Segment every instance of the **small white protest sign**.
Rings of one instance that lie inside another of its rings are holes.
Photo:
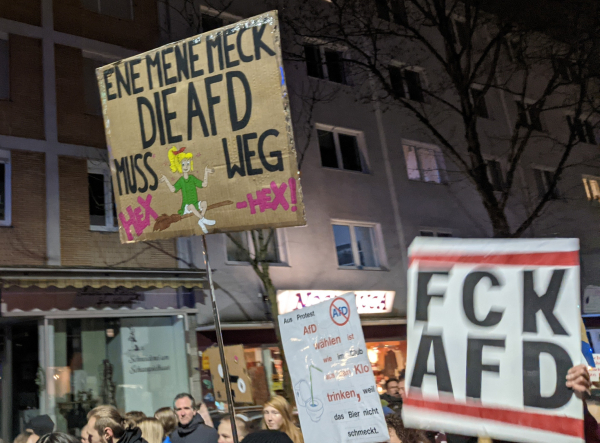
[[[406,426],[467,435],[476,435],[523,442],[569,443],[582,442],[584,437],[582,402],[565,386],[567,370],[582,361],[580,332],[578,239],[519,240],[478,240],[417,238],[409,248],[408,336],[406,390],[403,413]]]
[[[294,390],[304,441],[308,443],[359,442],[364,443],[389,441],[389,436],[374,376],[372,372],[354,294],[350,293],[283,315],[279,315],[279,322],[285,354]]]

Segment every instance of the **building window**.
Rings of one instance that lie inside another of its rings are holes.
[[[586,194],[589,201],[593,201],[600,202],[600,178],[596,177],[588,176],[584,176],[582,178]]]
[[[256,256],[256,248],[262,246],[264,249],[264,261],[270,263],[284,263],[283,259],[284,255],[280,243],[278,230],[272,229],[261,229],[259,234],[258,230],[239,232],[234,232],[226,235],[226,245],[227,261],[245,263],[249,262],[249,256],[253,258]]]
[[[6,100],[10,99],[10,69],[9,46],[8,35],[0,33],[0,100]]]
[[[89,202],[90,224],[90,229],[94,230],[113,231],[118,230],[118,220],[110,173],[109,169],[93,165],[88,167],[88,180]]]
[[[442,172],[445,168],[444,167],[443,155],[438,146],[410,143],[404,143],[403,146],[408,176],[409,180],[439,183],[443,182]]]
[[[392,88],[396,94],[403,98],[407,98],[414,101],[421,102],[425,101],[423,88],[422,71],[417,68],[402,67],[391,65],[389,68],[390,82]]]
[[[10,151],[0,151],[0,226],[11,226],[12,219],[11,202],[12,204],[11,195],[11,172]]]
[[[435,229],[429,229],[425,230],[420,230],[419,235],[419,236],[424,237],[440,237],[449,238],[453,237],[452,233],[448,231],[442,231]]]
[[[323,79],[342,84],[348,84],[346,65],[344,61],[343,52],[317,45],[307,44],[304,48],[307,70],[307,75],[311,77]]]
[[[333,230],[337,257],[339,266],[344,268],[348,267],[362,269],[376,269],[380,268],[380,255],[376,229],[375,225],[348,223],[333,223]]]
[[[207,32],[223,27],[225,23],[222,18],[203,13],[201,16],[201,20],[202,32]]]
[[[83,70],[84,90],[85,112],[87,114],[101,116],[102,114],[102,109],[99,90],[96,75],[96,69],[107,63],[87,57],[83,57]]]
[[[407,14],[405,5],[404,0],[375,0],[375,2],[378,18],[389,22],[393,22],[400,25],[407,25]]]
[[[500,162],[496,160],[490,160],[486,162],[487,174],[494,191],[498,191],[499,192],[503,191],[505,186],[504,179]]]
[[[81,0],[81,3],[84,9],[101,14],[125,20],[133,20],[133,6],[131,0]]]
[[[539,198],[543,198],[547,194],[549,190],[554,177],[555,171],[544,169],[534,168],[533,170],[537,189]],[[550,199],[556,199],[560,196],[556,185],[553,192],[550,196]]]
[[[485,95],[481,89],[475,88],[470,89],[471,94],[471,98],[473,102],[476,115],[483,118],[489,118],[488,108],[487,107]]]
[[[583,121],[581,119],[575,118],[571,116],[566,116],[567,121],[570,131],[574,135],[575,139],[582,143],[597,144],[597,142],[594,127],[589,120]]]
[[[317,131],[322,164],[323,167],[333,168],[361,172],[368,172],[361,147],[362,141],[362,133],[353,131],[335,128],[330,128],[319,127]]]
[[[519,122],[522,126],[535,130],[539,131],[543,131],[543,127],[541,121],[540,115],[540,111],[539,107],[526,103],[521,102],[523,101],[516,101],[517,106]]]

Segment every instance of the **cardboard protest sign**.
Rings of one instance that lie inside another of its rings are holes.
[[[247,371],[243,345],[224,346],[225,357],[229,372],[231,389],[233,394],[233,398],[236,403],[252,403],[253,401],[251,386],[251,381]],[[222,366],[218,347],[212,347],[203,352],[203,358],[205,354],[208,357],[213,385],[213,391],[215,396],[215,400],[222,402],[227,400]]]
[[[468,435],[476,435],[523,442],[582,442],[584,435],[582,402],[565,386],[567,370],[582,362],[580,330],[578,239],[528,240],[478,240],[417,238],[409,248],[408,339],[406,383],[403,417],[407,426]]]
[[[125,243],[147,240],[270,227],[305,225],[304,209],[293,140],[290,112],[282,60],[277,12],[273,11],[240,22],[107,65],[97,70],[121,239]]]
[[[284,315],[279,315],[279,323],[284,349],[293,386],[305,443],[330,442],[380,442],[390,440],[374,376],[372,372],[354,294],[349,293]]]

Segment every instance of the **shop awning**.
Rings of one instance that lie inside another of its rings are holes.
[[[23,288],[35,287],[43,289],[52,287],[60,289],[69,288],[81,289],[88,287],[99,289],[104,287],[111,288],[133,288],[154,289],[183,287],[188,288],[207,288],[206,272],[201,270],[179,269],[129,269],[125,268],[113,269],[77,267],[0,267],[0,288],[18,287]]]

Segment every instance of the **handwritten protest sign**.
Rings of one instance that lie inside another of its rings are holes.
[[[120,230],[121,242],[127,242],[269,227],[305,225],[304,209],[294,147],[289,105],[282,61],[277,13],[273,11],[102,67],[97,70]]]
[[[354,294],[349,293],[278,317],[284,349],[293,386],[305,443],[330,442],[379,442],[388,441],[389,437],[378,392],[368,356]]]
[[[417,238],[410,247],[408,313],[407,397],[404,402],[403,415],[406,426],[525,442],[582,442],[584,433],[582,402],[565,386],[567,370],[582,362],[580,330],[578,241],[569,239],[533,240],[478,240]]]

